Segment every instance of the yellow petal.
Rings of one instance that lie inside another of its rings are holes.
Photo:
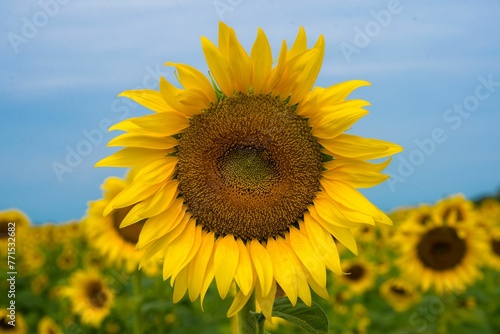
[[[143,217],[152,217],[157,215],[165,211],[172,205],[175,198],[177,197],[178,193],[177,189],[178,185],[178,180],[171,180],[162,186],[158,191],[152,198],[147,208],[142,213]]]
[[[191,215],[185,213],[186,207],[183,205],[182,200],[175,200],[170,209],[156,216],[149,218],[143,226],[136,248],[141,249],[148,245],[148,244],[165,235],[174,231],[180,233],[179,229],[184,228]]]
[[[180,233],[178,237],[172,240],[170,244],[168,245],[164,255],[163,272],[163,279],[165,280],[172,276],[172,275],[177,268],[180,267],[190,252],[193,245],[195,241],[196,229],[195,224],[187,224],[184,230]]]
[[[144,167],[134,170],[133,179],[135,181],[140,181],[146,183],[151,183],[165,181],[169,180],[173,174],[178,161],[178,158],[174,156],[160,156],[155,159],[148,162],[144,164]]]
[[[225,298],[233,280],[239,263],[239,249],[235,239],[232,235],[226,235],[224,238],[220,239],[216,242],[216,247],[214,255],[214,268],[217,288],[222,299]]]
[[[189,265],[188,265],[192,260],[198,251],[202,242],[202,227],[203,226],[199,225],[195,227],[195,234],[193,244],[185,259],[176,267],[172,273],[172,281],[175,280],[180,271],[186,269],[186,281],[188,277],[188,275],[187,277]],[[174,240],[171,245],[173,245],[175,241],[176,240]]]
[[[208,263],[206,268],[202,286],[200,293],[200,302],[201,308],[203,311],[203,304],[204,298],[209,287],[214,277],[214,254],[212,251],[212,255]]]
[[[299,297],[306,305],[310,307],[312,303],[312,298],[308,282],[307,281],[305,274],[304,275],[304,276],[299,278],[297,284],[297,292]],[[299,268],[301,267],[297,267],[295,268]]]
[[[350,220],[345,214],[339,207],[337,203],[330,198],[325,192],[320,192],[313,201],[314,203],[314,207],[317,213],[317,215],[329,223],[343,227],[352,228],[359,227],[360,222],[359,219],[355,221]]]
[[[326,287],[320,285],[311,277],[313,276],[310,276],[306,278],[312,290],[319,296],[325,299],[329,299],[329,296],[328,291],[326,288]]]
[[[207,101],[216,102],[217,98],[213,87],[205,75],[203,75],[200,71],[193,67],[185,64],[174,63],[168,62],[167,65],[171,66],[175,66],[178,73],[179,79],[184,88],[188,90],[198,90],[204,93],[206,97]]]
[[[229,63],[231,67],[233,78],[234,83],[234,87],[236,91],[244,92],[244,93],[248,92],[251,84],[253,72],[252,64],[250,59],[246,52],[238,40],[235,33],[233,29],[230,29],[229,38]]]
[[[389,175],[379,173],[390,164],[392,157],[381,163],[372,163],[353,159],[337,158],[322,165],[328,170],[322,172],[323,177],[330,180],[343,182],[355,188],[365,188],[372,187],[388,179]]]
[[[271,72],[272,64],[272,52],[267,38],[263,30],[259,28],[256,39],[254,43],[251,51],[250,58],[253,64],[253,74],[252,87],[255,94],[260,93],[263,89],[265,84],[268,80]]]
[[[150,202],[149,198],[146,200],[142,201],[134,205],[123,219],[120,224],[120,228],[123,228],[131,225],[140,221],[144,219],[140,214],[146,209]]]
[[[236,295],[233,300],[232,304],[227,313],[227,317],[231,317],[237,314],[246,304],[252,295],[251,293],[246,294],[246,296],[240,289]]]
[[[313,50],[317,51],[312,55],[312,59],[309,60],[303,70],[300,74],[296,79],[291,98],[289,103],[292,105],[301,102],[304,97],[312,88],[316,80],[322,65],[324,54],[325,47],[324,42],[324,38],[321,34]],[[294,57],[291,54],[290,57]]]
[[[289,240],[280,238],[276,241],[284,245],[281,246],[285,249],[288,249],[287,253],[291,262],[293,262],[293,266],[295,269],[297,280],[297,292],[298,296],[306,305],[311,306],[312,300],[310,289],[306,277],[310,275],[307,269],[302,263],[297,256],[294,249],[290,245]]]
[[[312,244],[317,256],[322,259],[322,260],[328,269],[336,273],[341,274],[343,273],[340,263],[340,259],[336,244],[331,235],[327,232],[318,224],[311,221],[307,224],[303,223],[299,225],[301,233],[306,233],[310,240],[315,240]]]
[[[163,255],[168,246],[169,242],[165,235],[150,244],[144,251],[139,264],[139,269],[141,269],[146,263],[152,259],[156,258],[157,254],[160,254],[159,258],[163,258]]]
[[[236,241],[238,245],[239,253],[239,261],[237,270],[235,276],[235,280],[240,288],[243,294],[247,295],[252,291],[254,284],[254,274],[250,257],[248,250],[244,243],[241,239],[237,239]]]
[[[265,85],[264,90],[263,88],[263,93],[269,93],[273,92],[274,88],[279,84],[282,79],[285,70],[287,59],[287,51],[288,53],[286,42],[287,41],[283,41],[281,47],[277,66],[273,68],[269,77],[268,81]]]
[[[330,154],[334,156],[338,155],[349,158],[363,159],[364,160],[383,158],[400,152],[403,150],[401,146],[385,141],[371,138],[365,138],[353,135],[346,134],[342,134],[332,139],[318,139],[318,141],[326,150]]]
[[[178,88],[173,85],[162,77],[160,79],[160,92],[164,100],[168,103],[171,108],[187,117],[190,117],[201,112],[201,110],[192,108],[181,102],[180,100],[182,96],[186,91]]]
[[[318,103],[320,107],[326,106],[339,103],[344,101],[351,92],[360,87],[365,86],[371,86],[371,83],[363,80],[352,80],[340,83],[330,86],[323,90],[321,90],[321,94],[318,95]]]
[[[178,133],[189,126],[189,119],[183,114],[179,112],[175,111],[167,111],[162,113],[149,115],[131,119],[133,123],[142,128],[151,132],[158,133],[162,134],[166,136],[170,136]]]
[[[323,145],[324,141],[334,138],[340,135],[350,128],[360,119],[365,116],[369,113],[366,109],[360,108],[350,109],[343,112],[335,112],[327,115],[324,119],[325,121],[322,120],[318,121],[318,125],[313,125],[311,122],[309,123],[312,128],[311,132],[314,136],[318,138],[318,142]]]
[[[167,136],[168,137],[149,136],[141,134],[131,133],[125,133],[109,141],[108,146],[119,146],[138,147],[154,149],[169,149],[175,147],[178,143],[177,139]]]
[[[213,252],[214,244],[214,233],[203,232],[202,237],[202,241],[199,249],[193,260],[190,265],[189,276],[189,296],[191,301],[194,301],[199,296],[204,280],[206,270],[209,261],[212,256]]]
[[[106,217],[113,209],[121,208],[129,206],[146,199],[152,196],[161,188],[161,184],[148,184],[140,182],[134,182],[129,185],[110,201],[103,213]]]
[[[256,240],[252,240],[251,242],[247,242],[251,256],[256,275],[262,289],[262,294],[266,295],[269,293],[273,279],[273,266],[269,255],[264,247]]]
[[[322,179],[321,184],[326,190],[329,195],[334,198],[336,202],[341,203],[352,210],[364,213],[371,216],[375,222],[392,225],[392,222],[388,216],[369,201],[358,191],[350,186],[341,182]]]
[[[286,239],[293,250],[304,266],[318,284],[322,286],[326,286],[326,272],[325,265],[317,255],[313,248],[309,239],[297,229],[291,226],[289,235]]]
[[[117,96],[122,96],[127,97],[140,104],[156,112],[172,111],[172,109],[165,101],[162,97],[159,91],[148,89],[141,89],[137,90],[128,90],[121,93]]]
[[[273,89],[273,93],[280,96],[281,99],[285,99],[291,94],[295,96],[294,88],[298,82],[298,78],[307,75],[307,68],[311,62],[313,62],[319,51],[315,49],[310,49],[298,55],[293,58],[288,60],[286,66],[285,70],[280,81]],[[293,102],[297,104],[297,101]]]
[[[297,300],[297,288],[298,286],[296,269],[294,265],[294,262],[291,258],[290,252],[293,252],[279,236],[276,240],[272,239],[268,239],[266,250],[270,256],[273,267],[274,276],[277,282],[282,288],[291,302],[294,307]]]
[[[304,223],[307,224],[311,220],[319,224],[352,252],[357,256],[358,252],[356,241],[350,229],[348,228],[342,227],[329,223],[318,215],[313,206],[308,208],[309,212],[304,213]]]
[[[307,49],[307,39],[305,31],[305,29],[301,26],[299,29],[298,33],[294,42],[292,46],[289,51],[289,57],[291,58]]]
[[[230,34],[232,29],[223,22],[219,21],[218,43],[218,47],[222,56],[226,58],[224,59],[229,59],[230,50]]]
[[[364,110],[365,114],[367,111],[361,108],[371,105],[370,103],[364,100],[360,99],[354,99],[332,104],[326,105],[322,107],[318,107],[314,114],[309,117],[309,124],[316,127],[324,127],[326,124],[342,120],[342,118],[353,118],[355,114],[359,113]]]
[[[162,150],[139,148],[131,147],[127,147],[120,150],[101,160],[95,164],[95,167],[131,167],[146,164],[150,161],[163,155]]]
[[[108,128],[108,132],[116,130],[126,131],[143,132],[144,132],[141,128],[132,122],[133,118],[129,118],[115,124]]]
[[[186,266],[179,274],[176,279],[175,282],[173,294],[173,302],[176,303],[180,301],[182,299],[186,292],[188,287],[187,278],[187,273],[188,271]]]
[[[256,295],[256,303],[261,312],[262,312],[268,321],[272,324],[272,311],[277,289],[275,280],[273,280],[271,286],[268,293],[264,294],[260,284],[256,284],[255,297]]]
[[[233,95],[234,90],[234,86],[232,82],[232,75],[231,68],[229,64],[227,59],[223,57],[221,53],[215,46],[211,41],[204,37],[202,37],[201,40],[202,44],[202,48],[209,68],[212,74],[218,85],[224,94],[229,97]]]

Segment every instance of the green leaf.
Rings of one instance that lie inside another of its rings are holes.
[[[282,297],[275,300],[273,307],[273,316],[281,318],[295,325],[309,333],[316,334],[328,334],[328,319],[324,311],[314,302],[310,307],[303,303],[302,301],[298,300],[296,305],[294,308],[287,297]]]

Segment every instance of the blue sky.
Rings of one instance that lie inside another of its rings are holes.
[[[200,44],[200,35],[216,40],[219,19],[233,27],[248,51],[259,27],[264,28],[276,56],[282,39],[292,42],[300,26],[304,26],[312,44],[321,33],[327,42],[323,67],[316,84],[324,86],[351,79],[366,79],[374,86],[360,88],[353,96],[366,99],[372,103],[369,114],[351,129],[350,133],[393,141],[405,147],[405,151],[394,158],[387,170],[392,176],[390,181],[364,192],[370,200],[386,211],[401,206],[435,201],[447,195],[462,193],[471,198],[496,192],[500,184],[500,22],[500,1],[313,1],[216,0],[122,1],[29,0],[4,2],[0,16],[2,40],[0,47],[0,139],[2,162],[0,166],[0,209],[16,207],[27,213],[33,222],[61,222],[84,217],[88,201],[101,198],[100,185],[107,176],[124,174],[124,170],[92,167],[97,161],[113,152],[106,144],[115,134],[104,130],[122,118],[146,114],[147,110],[116,96],[122,91],[138,87],[156,88],[159,75],[174,79],[173,70],[162,65],[167,61],[187,63],[207,72]]]

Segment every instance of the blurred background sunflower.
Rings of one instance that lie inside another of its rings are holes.
[[[464,201],[455,199],[445,199],[434,206],[432,214],[435,219],[423,225],[413,220],[406,221],[401,228],[402,235],[398,236],[399,242],[400,255],[397,261],[400,269],[406,278],[419,285],[425,290],[433,287],[438,294],[462,291],[481,277],[480,265],[484,262],[484,255],[487,250],[484,232],[476,226],[476,221],[472,219],[466,220],[467,214],[461,211]]]
[[[95,327],[99,326],[103,320],[110,312],[114,304],[114,300],[115,296],[113,291],[109,287],[104,277],[95,270],[78,270],[72,274],[68,281],[68,285],[61,289],[61,296],[68,298],[71,304],[71,311],[80,316],[82,323]]]

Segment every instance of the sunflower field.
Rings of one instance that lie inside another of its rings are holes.
[[[345,275],[330,274],[328,278],[328,300],[313,295],[313,306],[323,309],[329,323],[328,333],[496,333],[500,330],[500,253],[500,202],[493,197],[475,203],[461,196],[453,196],[433,204],[401,208],[389,213],[395,225],[382,228],[365,227],[355,230],[358,256],[339,244],[341,261]],[[208,289],[202,304],[190,302],[187,296],[175,302],[174,289],[162,279],[161,262],[146,263],[139,272],[130,264],[127,243],[133,244],[133,231],[124,232],[111,223],[96,236],[92,227],[94,223],[90,215],[79,221],[57,224],[32,225],[25,214],[15,209],[0,212],[2,287],[0,333],[231,333],[237,333],[237,317],[226,318],[231,298],[221,300],[213,283]],[[268,333],[302,333],[307,331],[273,314],[272,322],[266,321],[265,328]],[[15,275],[9,275],[7,250],[9,225],[15,221]],[[11,321],[8,300],[15,300],[15,327],[7,325]],[[90,203],[90,212],[99,201]],[[6,298],[10,290],[16,298]],[[228,295],[234,295],[234,287]],[[307,307],[299,303],[295,307]]]
[[[305,29],[301,27],[290,49],[284,40],[276,61],[264,30],[259,29],[250,53],[244,50],[233,29],[220,21],[217,45],[203,36],[200,43],[210,72],[208,76],[188,64],[166,63],[175,68],[178,87],[161,76],[158,89],[132,89],[119,94],[154,112],[123,120],[108,129],[123,131],[107,144],[122,148],[99,161],[94,166],[128,168],[125,177],[107,177],[101,186],[102,198],[90,201],[83,219],[60,224],[32,224],[26,214],[16,208],[0,212],[1,286],[0,333],[134,333],[313,333],[500,333],[500,318],[500,202],[494,198],[473,202],[460,194],[442,199],[436,203],[383,212],[358,190],[379,185],[390,177],[382,172],[391,162],[392,156],[404,150],[399,144],[347,133],[356,122],[367,114],[368,101],[347,98],[355,89],[371,84],[363,80],[351,80],[324,87],[314,87],[325,54],[325,38],[321,35],[309,49]]]

